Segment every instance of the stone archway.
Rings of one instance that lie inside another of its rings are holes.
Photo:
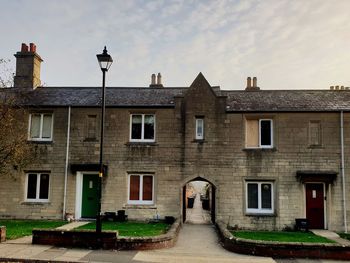
[[[210,186],[209,195],[209,200],[203,200],[201,199],[203,209],[204,207],[205,209],[207,205],[209,207],[206,209],[210,208],[210,218],[212,223],[215,224],[216,216],[216,187],[212,182],[205,178],[199,176],[188,180],[188,178],[182,185],[182,216],[183,222],[186,222],[187,216],[186,210],[188,209],[187,196],[186,194],[188,189],[187,188],[188,184],[192,182],[199,181],[206,182]],[[202,203],[207,201],[207,204]]]

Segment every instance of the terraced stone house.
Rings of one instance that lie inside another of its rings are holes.
[[[281,229],[294,225],[296,218],[308,218],[311,227],[341,231],[350,226],[347,220],[349,216],[350,118],[350,91],[345,89],[303,90],[267,90],[258,88],[256,78],[248,78],[246,87],[234,87],[230,90],[222,90],[217,86],[211,86],[200,72],[189,87],[164,87],[158,75],[157,82],[153,76],[151,85],[144,87],[107,87],[104,158],[107,174],[103,177],[102,196],[102,212],[125,209],[130,219],[149,219],[156,215],[186,218],[185,200],[186,184],[194,180],[202,180],[211,183],[211,209],[212,221],[221,220],[233,227],[255,229]],[[9,93],[16,94],[23,105],[29,107],[29,113],[21,121],[27,122],[28,141],[40,153],[37,161],[31,164],[16,177],[2,177],[0,187],[0,217],[60,219],[70,215],[77,219],[95,216],[97,207],[96,190],[98,176],[101,87],[42,87],[40,83],[40,65],[42,60],[36,52],[35,45],[28,47],[24,43],[21,50],[15,54],[17,60],[14,88],[0,90],[1,94]]]

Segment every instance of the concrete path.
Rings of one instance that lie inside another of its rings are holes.
[[[193,208],[187,208],[186,211],[186,223],[197,224],[210,224],[211,220],[210,213],[210,211],[202,209],[202,203],[200,200],[200,195],[201,194],[197,193],[194,202]]]
[[[310,230],[312,232],[316,235],[318,235],[327,238],[336,242],[343,245],[350,245],[350,241],[342,238],[336,233],[328,230],[314,229]]]
[[[73,229],[87,224],[91,222],[89,221],[74,221],[76,222],[72,222],[56,228],[56,229],[65,230],[71,230]]]
[[[223,249],[219,243],[217,234],[214,225],[194,224],[184,224],[179,234],[178,240],[175,247],[167,249],[138,252],[133,259],[145,262],[219,262],[276,262],[270,258],[258,257],[236,254]]]

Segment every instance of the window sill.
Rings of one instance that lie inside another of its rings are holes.
[[[195,139],[191,142],[194,143],[202,144],[206,142],[204,139]]]
[[[277,217],[277,214],[275,213],[246,213],[245,216],[254,217]]]
[[[53,141],[52,140],[48,141],[44,140],[27,140],[28,143],[35,144],[53,144]]]
[[[321,145],[310,145],[306,148],[311,149],[324,149],[325,147]]]
[[[42,205],[42,206],[46,205],[50,205],[52,203],[49,201],[24,201],[20,204],[23,205],[31,205],[29,206],[34,205]]]
[[[157,207],[153,204],[149,205],[143,204],[126,204],[121,208],[126,209],[157,209]]]
[[[252,148],[244,148],[241,150],[249,152],[250,151],[256,151],[269,152],[273,152],[277,151],[276,147],[268,148],[255,147],[257,148],[250,147]]]
[[[86,138],[82,141],[85,142],[97,142],[99,141],[95,138]]]
[[[155,142],[128,142],[124,145],[131,147],[144,147],[157,146],[159,145]]]

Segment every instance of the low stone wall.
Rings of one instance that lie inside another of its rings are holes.
[[[181,226],[181,222],[178,218],[173,224],[167,233],[162,235],[151,237],[126,237],[118,236],[117,231],[104,231],[98,236],[94,230],[70,230],[70,231],[54,229],[47,230],[35,229],[32,231],[33,235],[32,244],[38,244],[49,245],[61,247],[77,247],[82,248],[97,249],[101,248],[106,249],[131,250],[142,250],[172,247],[176,242],[179,230]]]
[[[114,249],[117,236],[117,231],[104,231],[99,235],[93,230],[72,230],[46,229],[33,229],[32,234],[33,234],[32,241],[33,244],[51,245],[55,246],[64,247],[76,247],[94,249],[102,248],[107,249]]]
[[[7,241],[6,240],[6,226],[0,226],[0,243],[3,242]]]
[[[234,237],[223,222],[217,222],[217,225],[221,239],[222,245],[226,249],[237,253],[260,256],[266,256],[276,258],[308,258],[327,259],[350,260],[350,246],[348,246],[332,243],[308,243],[286,242],[280,242],[264,241],[243,239]]]

